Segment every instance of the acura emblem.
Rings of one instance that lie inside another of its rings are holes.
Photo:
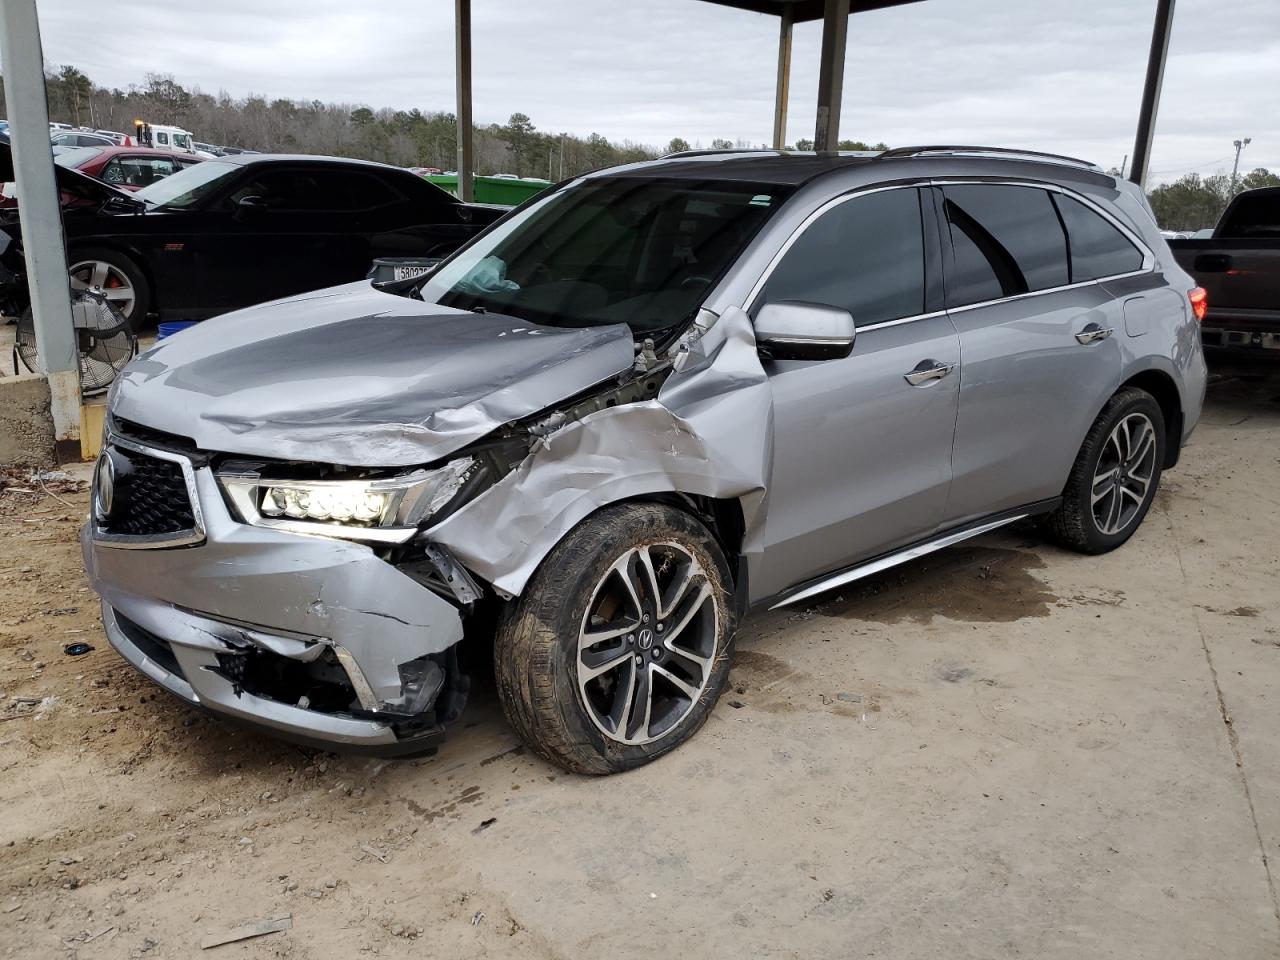
[[[105,522],[109,517],[112,511],[115,492],[115,465],[109,453],[105,451],[100,455],[95,472],[95,486],[94,509],[95,518],[100,522]]]
[[[647,651],[653,646],[654,640],[654,634],[650,629],[646,628],[640,631],[638,635],[638,645],[641,650]]]

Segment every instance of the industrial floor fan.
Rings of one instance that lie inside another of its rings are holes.
[[[127,320],[105,297],[92,291],[73,291],[72,312],[80,369],[82,394],[87,397],[105,392],[119,372],[137,353],[138,341]],[[38,353],[32,312],[29,306],[18,319],[14,349],[14,371],[19,372],[19,362],[30,372],[43,372]]]

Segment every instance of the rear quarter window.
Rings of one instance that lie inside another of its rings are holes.
[[[1068,252],[1065,234],[1048,192],[1039,188],[997,184],[965,184],[943,187],[944,203],[953,252],[952,265],[948,281],[948,304],[956,306],[1062,286],[1069,282]]]
[[[1133,272],[1141,269],[1144,257],[1141,251],[1114,225],[1086,205],[1066,195],[1058,194],[1053,198],[1066,228],[1069,241],[1071,282],[1077,282]]]

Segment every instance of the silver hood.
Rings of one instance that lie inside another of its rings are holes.
[[[467,312],[381,292],[365,280],[226,314],[165,340],[129,364],[112,389],[111,413],[151,428],[192,438],[201,449],[269,457],[363,466],[397,466],[426,463],[453,452],[503,424],[538,411],[629,368],[634,360],[633,338],[627,325],[572,329],[532,325],[508,316]]]

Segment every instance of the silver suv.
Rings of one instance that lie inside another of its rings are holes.
[[[228,314],[167,340],[138,358],[116,382],[83,550],[111,642],[128,661],[181,699],[311,744],[387,752],[424,750],[458,717],[490,649],[506,717],[538,754],[573,771],[598,774],[632,768],[674,748],[701,727],[727,683],[736,624],[749,609],[797,603],[868,574],[1027,517],[1056,542],[1088,554],[1115,549],[1134,534],[1199,415],[1206,378],[1196,317],[1204,299],[1172,258],[1138,189],[1078,160],[1023,152],[933,146],[862,156],[743,153],[685,154],[581,177],[524,204],[424,277],[340,286]]]

